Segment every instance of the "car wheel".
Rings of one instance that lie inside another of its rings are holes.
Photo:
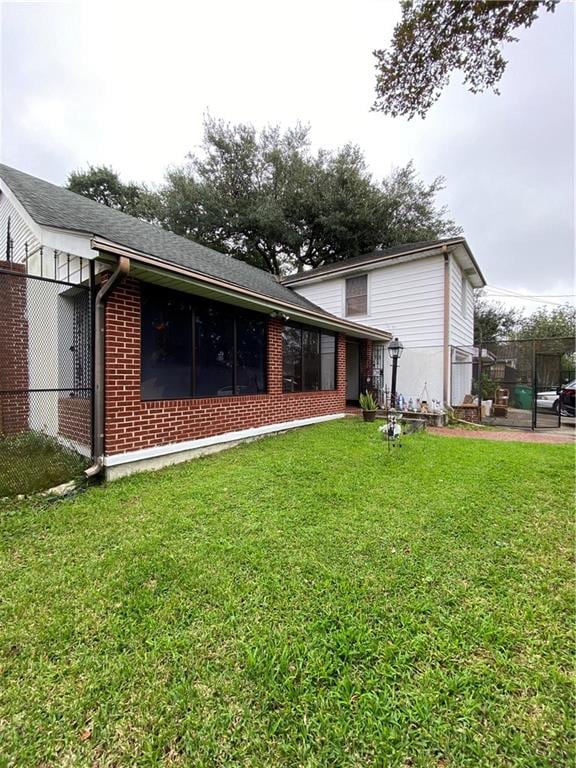
[[[554,413],[554,414],[558,414],[559,406],[559,399],[557,399],[554,403],[552,409]]]

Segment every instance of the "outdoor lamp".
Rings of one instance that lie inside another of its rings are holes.
[[[392,372],[391,395],[390,403],[392,408],[396,408],[396,389],[397,371],[398,361],[402,354],[403,349],[403,345],[396,336],[388,346],[388,351],[392,361]]]
[[[392,340],[388,346],[388,350],[390,357],[394,360],[398,360],[401,356],[404,348],[402,342],[401,343],[396,336],[393,341]]]

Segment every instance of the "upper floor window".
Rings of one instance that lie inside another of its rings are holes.
[[[345,289],[346,293],[345,300],[345,312],[346,316],[364,315],[368,314],[368,301],[367,274],[355,277],[347,278],[345,282]]]
[[[224,396],[265,393],[266,341],[266,317],[217,302],[209,302],[187,294],[143,284],[142,291],[141,383],[141,397],[145,400]]]

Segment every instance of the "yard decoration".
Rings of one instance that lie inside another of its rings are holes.
[[[388,449],[389,452],[391,447],[401,447],[401,444],[400,440],[402,432],[400,421],[397,416],[393,408],[388,413],[388,419],[379,429],[387,439]]]
[[[378,404],[371,393],[367,392],[360,394],[359,398],[360,408],[361,406],[364,421],[368,422],[372,422],[375,420]]]

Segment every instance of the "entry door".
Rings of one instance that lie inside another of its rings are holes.
[[[357,343],[347,342],[346,347],[346,400],[358,401],[359,396],[360,374],[360,363],[359,346]]]

